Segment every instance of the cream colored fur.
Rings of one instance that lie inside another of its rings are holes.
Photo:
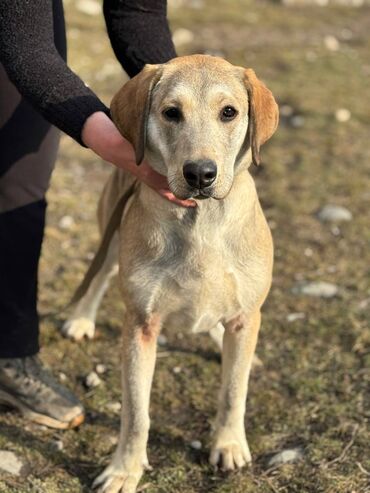
[[[144,146],[146,158],[156,170],[167,176],[172,191],[180,198],[194,197],[197,208],[184,208],[167,201],[145,185],[139,185],[128,203],[119,228],[119,241],[111,246],[102,268],[64,328],[66,334],[79,340],[84,335],[92,337],[96,310],[114,268],[116,245],[119,244],[119,271],[123,299],[126,307],[123,323],[122,372],[122,417],[119,443],[111,462],[94,483],[101,493],[134,493],[148,461],[146,449],[149,429],[149,398],[156,357],[157,338],[163,325],[170,331],[208,331],[218,343],[223,336],[222,363],[222,383],[209,461],[228,470],[243,466],[252,460],[245,435],[244,420],[249,374],[260,325],[260,310],[270,288],[273,258],[273,249],[271,235],[259,203],[254,183],[248,171],[251,161],[258,162],[258,148],[275,131],[277,119],[276,105],[270,93],[252,73],[214,57],[194,56],[179,58],[165,65],[147,67],[142,74],[128,83],[112,102],[113,117],[124,135],[130,139],[138,155],[140,146]],[[182,173],[184,160],[201,158],[213,159],[217,163],[218,173],[210,198],[200,200],[188,189]],[[123,171],[115,170],[106,185],[100,202],[99,215],[100,226],[103,232],[113,206],[134,180]],[[135,109],[132,104],[147,112],[145,122],[147,135],[138,136],[139,130],[126,129],[125,118],[133,118]],[[163,109],[169,105],[180,105],[184,116],[183,124],[176,126],[163,119]],[[239,112],[234,122],[219,122],[219,111],[226,105],[233,105]],[[142,98],[152,98],[144,107]]]

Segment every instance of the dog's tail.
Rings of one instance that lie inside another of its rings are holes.
[[[126,206],[129,199],[133,194],[138,186],[138,182],[134,181],[133,183],[119,199],[113,209],[110,217],[101,239],[101,241],[93,259],[82,281],[75,291],[74,294],[69,302],[59,310],[45,313],[41,315],[44,318],[57,315],[74,305],[85,295],[89,288],[92,281],[101,268],[105,260],[107,251],[113,236],[119,226]]]

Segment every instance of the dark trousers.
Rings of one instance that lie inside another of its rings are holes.
[[[44,232],[46,205],[45,196],[55,162],[59,139],[59,132],[47,122],[21,96],[15,87],[9,80],[3,67],[0,64],[0,357],[22,357],[36,354],[39,349],[39,322],[37,310],[37,288],[38,266]],[[56,48],[65,59],[66,51],[65,32],[62,5],[60,1],[53,1],[54,11],[54,35]]]

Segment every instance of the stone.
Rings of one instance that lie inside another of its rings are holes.
[[[297,320],[301,320],[305,318],[305,313],[301,312],[294,312],[292,313],[291,313],[286,316],[286,320],[290,323],[295,321]]]
[[[268,467],[275,467],[283,464],[297,462],[303,458],[303,450],[297,447],[295,448],[287,449],[279,452],[275,454],[269,459],[268,463]]]
[[[25,464],[17,457],[15,453],[5,450],[0,450],[0,470],[12,475],[17,476],[21,476],[25,468]]]
[[[328,35],[324,37],[324,44],[327,49],[331,51],[338,51],[340,47],[340,44],[338,40],[335,36],[329,35]]]
[[[106,405],[106,408],[112,412],[115,413],[119,413],[121,410],[121,403],[117,401],[118,402],[111,402]]]
[[[306,249],[305,247],[304,254],[304,255],[308,257],[312,257],[313,255],[313,250],[311,248],[307,247]]]
[[[291,106],[287,104],[284,104],[280,106],[279,111],[280,116],[285,117],[290,117],[292,116],[294,111],[292,107]]]
[[[102,381],[96,372],[92,371],[86,377],[85,381],[85,385],[89,388],[94,388],[100,385]]]
[[[106,373],[107,369],[105,365],[100,363],[101,364],[97,364],[95,368],[96,372],[96,373],[101,374],[102,374]]]
[[[195,440],[190,443],[190,447],[194,449],[195,450],[201,450],[202,448],[202,444],[199,440]]]
[[[334,284],[322,281],[318,281],[314,282],[306,282],[300,283],[293,288],[293,294],[302,294],[308,296],[326,298],[331,298],[337,295],[339,291],[339,287]]]
[[[63,383],[67,381],[67,377],[65,373],[61,372],[59,374],[59,378],[62,383],[63,381]]]
[[[351,221],[353,217],[351,212],[343,206],[340,206],[329,204],[320,209],[317,215],[320,221],[325,222],[336,222]]]
[[[299,128],[303,127],[305,123],[305,119],[303,116],[299,115],[294,115],[296,116],[292,116],[290,120],[290,123],[293,128]]]
[[[59,222],[59,226],[61,229],[68,230],[72,228],[74,226],[75,222],[72,216],[68,215],[66,215],[61,218]]]
[[[335,115],[336,120],[341,123],[344,123],[350,120],[351,117],[351,113],[348,109],[344,108],[340,108],[336,110]]]
[[[194,33],[191,31],[187,29],[183,28],[178,28],[180,29],[176,29],[173,33],[173,40],[174,44],[178,46],[185,45],[191,43],[194,39]]]

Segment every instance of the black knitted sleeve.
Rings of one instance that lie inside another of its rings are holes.
[[[146,63],[164,63],[176,56],[167,19],[167,0],[104,0],[104,13],[108,32],[115,55],[129,76],[133,77],[143,68]]]
[[[108,112],[107,108],[83,82],[79,77],[70,70],[56,48],[54,43],[53,4],[59,0],[0,0],[0,61],[4,66],[10,79],[15,85],[21,94],[50,122],[82,144],[81,139],[81,133],[84,122],[93,113],[97,111]]]

